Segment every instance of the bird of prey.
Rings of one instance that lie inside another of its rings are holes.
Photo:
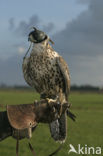
[[[68,66],[67,64],[61,56],[53,49],[49,43],[50,41],[53,45],[53,41],[49,38],[50,37],[43,32],[35,28],[34,27],[34,31],[30,32],[29,37],[28,35],[28,40],[32,42],[33,43],[33,47],[32,49],[29,57],[24,57],[23,62],[23,66],[22,64],[23,70],[24,78],[26,81],[30,86],[35,88],[38,93],[40,93],[42,99],[43,98],[55,99],[58,97],[61,105],[62,104],[69,101],[68,100],[68,96],[70,91],[70,76]],[[51,135],[55,141],[57,141],[64,142],[64,141],[66,137],[67,130],[66,123],[66,118],[67,114],[74,120],[75,117],[70,111],[62,113],[59,119],[50,123],[50,127]]]

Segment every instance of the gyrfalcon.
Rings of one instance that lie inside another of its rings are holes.
[[[34,28],[34,32],[33,30],[29,35],[28,40],[32,42],[33,43],[33,47],[31,51],[30,57],[24,57],[23,62],[23,71],[24,77],[26,81],[30,86],[35,88],[38,93],[40,93],[42,99],[43,98],[55,99],[58,97],[61,104],[66,102],[68,101],[68,97],[70,90],[70,76],[68,66],[67,64],[61,56],[53,49],[49,43],[49,42],[53,43],[53,41],[43,32]],[[67,129],[66,125],[66,120],[67,112],[64,112],[60,117],[58,120],[52,122],[50,125],[51,136],[55,139],[53,140],[64,142],[64,141],[66,137]],[[68,112],[69,116],[73,119],[76,117],[69,111]]]

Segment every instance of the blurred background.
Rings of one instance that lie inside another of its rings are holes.
[[[28,38],[28,34],[32,29],[30,28],[34,26],[46,32],[52,39],[55,42],[54,49],[60,53],[64,58],[67,62],[69,66],[71,77],[71,85],[88,85],[97,86],[101,88],[103,87],[103,41],[103,2],[102,0],[96,1],[98,0],[74,0],[70,1],[64,0],[65,1],[56,0],[58,1],[52,0],[53,1],[47,0],[42,1],[38,0],[24,0],[20,1],[12,0],[7,1],[5,0],[0,0],[0,85],[4,86],[5,85],[9,86],[18,85],[26,85],[26,84],[23,78],[22,71],[22,59],[29,46]]]

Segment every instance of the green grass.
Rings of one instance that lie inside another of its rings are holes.
[[[87,145],[88,147],[92,146],[94,147],[101,146],[103,150],[103,95],[102,94],[94,93],[71,93],[70,96],[70,102],[72,103],[72,107],[71,108],[72,112],[76,114],[77,118],[76,123],[72,122],[68,117],[67,123],[68,121],[68,126],[67,131],[68,129],[68,135],[66,141],[61,150],[57,155],[58,156],[75,156],[77,155],[72,153],[68,155],[69,145],[70,144],[74,145],[74,146],[77,150],[77,145],[80,144],[83,146]],[[52,152],[58,147],[59,147],[59,143],[55,143],[55,142],[50,136],[49,128],[47,124],[39,124],[39,125],[36,129],[33,134],[33,136],[30,142],[31,142],[34,148],[37,155],[38,156],[47,156]],[[39,99],[39,95],[38,94],[31,91],[27,91],[7,90],[9,91],[3,90],[5,91],[0,91],[0,105],[15,104],[32,103],[35,99]],[[0,143],[0,156],[15,156],[15,146],[16,142],[17,141],[10,137],[9,138],[1,142]],[[24,156],[32,156],[32,154],[29,149],[28,146],[28,141],[29,140],[25,139],[21,141],[20,142],[20,148],[19,155]],[[5,109],[6,108],[1,108],[1,110]],[[103,156],[103,151],[102,152],[101,156],[102,154]],[[82,156],[82,154],[79,155]],[[92,156],[92,154],[89,155]]]

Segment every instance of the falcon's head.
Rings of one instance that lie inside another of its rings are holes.
[[[30,41],[34,43],[40,43],[46,40],[50,41],[53,45],[55,43],[48,37],[50,36],[47,36],[44,32],[39,30],[34,27],[33,26],[34,31],[30,32],[28,36],[28,41]]]

